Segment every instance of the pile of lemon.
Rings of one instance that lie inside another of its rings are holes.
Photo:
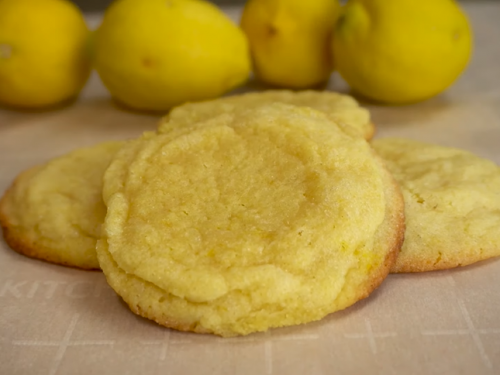
[[[181,103],[217,97],[247,82],[252,69],[257,79],[274,86],[298,89],[322,87],[335,68],[358,94],[377,101],[394,104],[421,101],[442,92],[454,82],[467,66],[472,51],[472,32],[467,18],[454,0],[349,0],[342,8],[337,0],[248,0],[243,11],[240,26],[236,25],[216,6],[204,0],[117,0],[107,10],[99,28],[90,33],[79,9],[67,0],[0,0],[0,103],[10,107],[39,108],[57,105],[76,97],[87,81],[92,66],[97,70],[104,84],[116,100],[130,107],[143,110],[166,110]]]

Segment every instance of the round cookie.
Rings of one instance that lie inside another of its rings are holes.
[[[232,336],[318,320],[365,297],[383,281],[397,256],[404,232],[403,201],[397,185],[364,139],[347,135],[323,114],[312,109],[280,104],[224,114],[190,126],[175,128],[164,134],[149,134],[128,144],[117,153],[104,176],[103,197],[108,209],[97,251],[101,267],[109,283],[135,313],[177,330]]]
[[[34,167],[20,174],[4,195],[0,202],[0,222],[5,240],[11,248],[22,254],[54,263],[86,269],[99,269],[95,248],[105,214],[105,207],[102,201],[102,177],[113,155],[122,146],[123,142],[108,142],[93,147],[80,149],[52,160],[43,165]]]
[[[350,96],[330,91],[320,91],[306,90],[297,92],[286,90],[268,90],[266,91],[230,96],[208,101],[189,103],[174,108],[159,126],[159,132],[167,132],[173,124],[178,125],[188,125],[223,113],[253,108],[277,102],[287,104],[310,107],[323,112],[351,135],[360,135],[366,139],[372,139],[376,128],[370,121],[370,115],[368,110],[359,106],[358,102]]]
[[[420,272],[445,269],[469,264],[500,255],[500,168],[492,162],[462,150],[401,139],[381,139],[373,142],[374,148],[385,161],[388,168],[400,185],[405,199],[406,227],[405,240],[400,254],[391,272]]]

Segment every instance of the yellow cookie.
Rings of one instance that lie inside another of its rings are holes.
[[[285,90],[269,90],[267,91],[230,96],[208,101],[193,103],[188,103],[175,108],[171,112],[160,125],[159,132],[165,132],[170,130],[172,126],[186,125],[224,113],[252,108],[277,102],[287,104],[311,107],[324,113],[346,131],[353,135],[360,135],[367,139],[371,139],[375,131],[375,127],[370,121],[370,115],[368,110],[359,106],[356,100],[350,96],[328,91],[314,91],[310,90],[297,92]]]
[[[121,147],[122,142],[109,142],[88,148],[80,149],[58,158],[54,159],[43,165],[32,168],[19,175],[0,201],[0,222],[6,242],[15,250],[30,257],[42,259],[54,263],[86,269],[99,269],[95,248],[105,214],[105,207],[102,201],[102,176],[115,152]]]
[[[318,320],[365,297],[383,281],[399,250],[404,230],[402,197],[397,186],[364,139],[348,136],[323,114],[312,109],[279,104],[224,114],[189,126],[175,128],[165,134],[147,135],[130,143],[118,152],[105,174],[103,196],[108,209],[103,229],[103,236],[97,247],[99,261],[109,283],[135,313],[174,329],[230,336]]]
[[[374,148],[386,162],[388,168],[400,185],[404,195],[407,227],[402,250],[391,272],[419,272],[437,270],[467,265],[481,260],[500,255],[500,168],[492,162],[478,157],[466,151],[401,139],[381,139],[373,142]]]

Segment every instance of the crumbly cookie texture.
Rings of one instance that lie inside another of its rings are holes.
[[[228,113],[275,103],[281,103],[299,106],[304,106],[313,108],[324,113],[344,130],[352,135],[358,135],[370,140],[374,136],[375,128],[370,119],[369,110],[359,106],[358,102],[351,96],[329,91],[318,91],[308,90],[295,92],[287,90],[268,90],[261,92],[256,92],[219,98],[214,100],[185,104],[175,108],[171,112],[162,122],[159,127],[159,132],[168,132],[172,126],[183,126],[205,120],[223,113]]]
[[[332,312],[346,307],[367,296],[387,275],[399,250],[404,232],[403,203],[398,187],[364,139],[346,135],[322,113],[312,109],[280,104],[228,113],[188,126],[174,128],[166,134],[149,134],[128,144],[117,153],[105,174],[103,196],[108,209],[97,251],[100,263],[110,285],[129,305],[134,312],[174,329],[227,336],[242,335],[270,328],[304,323],[320,319]]]
[[[15,250],[30,257],[41,259],[54,263],[86,269],[99,269],[95,248],[97,239],[100,235],[100,228],[105,216],[105,207],[102,200],[102,177],[113,155],[121,146],[122,142],[108,142],[92,147],[80,149],[52,160],[45,164],[31,168],[19,175],[0,201],[0,222],[6,242]]]
[[[381,139],[373,142],[374,148],[385,161],[388,168],[400,185],[405,199],[406,223],[407,228],[401,253],[391,271],[396,272],[419,272],[446,269],[469,264],[500,255],[500,168],[492,162],[478,157],[467,151],[401,139]]]

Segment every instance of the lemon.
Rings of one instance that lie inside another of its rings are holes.
[[[253,58],[255,74],[260,80],[273,85],[297,89],[311,87],[326,81],[329,77],[333,68],[330,47],[330,41],[335,22],[340,6],[338,0],[249,0],[244,7],[241,20],[241,26],[248,37]]]
[[[246,81],[249,75],[251,66],[248,43],[244,34],[219,8],[205,1],[197,0],[121,0],[112,4],[105,13],[103,21],[94,36],[94,64],[104,84],[115,98],[126,105],[141,110],[166,110],[187,101],[193,101],[217,97]]]
[[[367,97],[378,101],[395,104],[402,104],[420,101],[434,96],[448,88],[459,76],[467,66],[472,50],[472,33],[467,17],[453,0],[349,0],[343,9],[335,29],[333,44],[336,66],[339,72],[354,90]]]
[[[88,30],[80,10],[70,2],[65,0],[0,0],[0,102],[4,105],[27,108],[40,108],[57,104],[76,96],[83,87],[89,75],[90,63],[87,53],[87,44]]]

